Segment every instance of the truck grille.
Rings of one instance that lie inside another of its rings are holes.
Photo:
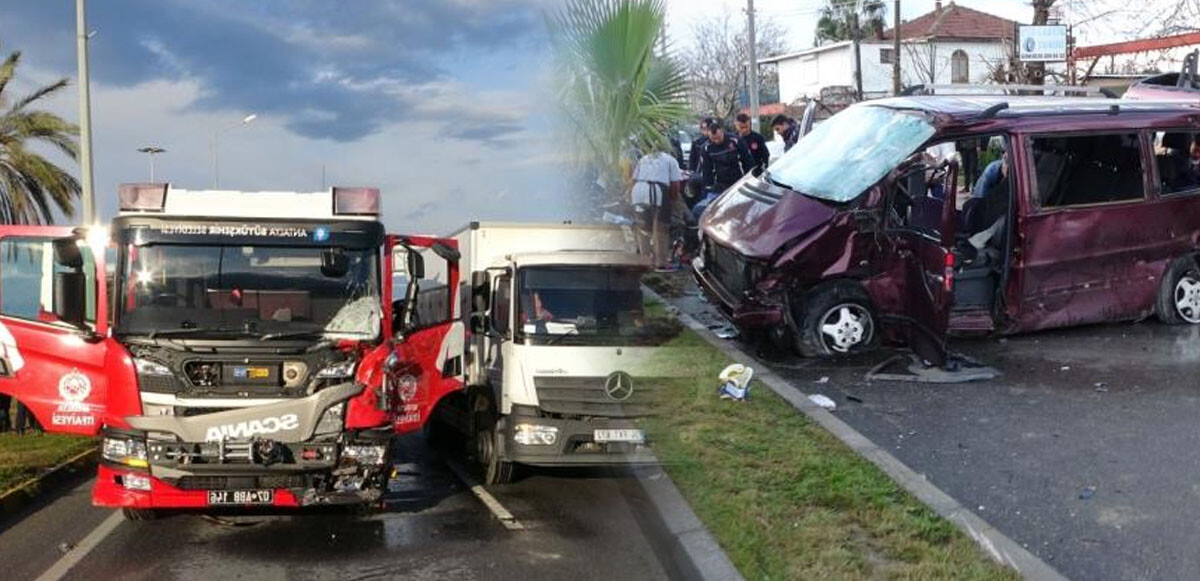
[[[627,399],[621,400],[614,399],[607,394],[605,388],[607,377],[571,377],[537,376],[534,381],[540,408],[545,412],[570,416],[594,416],[610,418],[623,418],[649,415],[651,411],[651,380],[643,378],[633,378],[633,393]]]
[[[214,490],[237,489],[273,488],[305,488],[309,486],[309,476],[301,474],[280,474],[278,475],[250,476],[183,476],[178,479],[174,486],[183,490]]]

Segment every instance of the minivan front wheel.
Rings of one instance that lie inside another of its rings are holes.
[[[795,319],[799,327],[796,332],[798,349],[804,357],[827,358],[847,355],[873,349],[878,343],[875,313],[865,293],[855,285],[839,283],[818,289],[809,294]]]
[[[1184,258],[1173,263],[1165,275],[1159,292],[1158,311],[1159,318],[1166,324],[1200,324],[1200,270],[1191,258]]]

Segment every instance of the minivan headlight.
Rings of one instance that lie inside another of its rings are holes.
[[[115,437],[104,437],[101,457],[108,461],[136,468],[145,468],[149,466],[147,459],[147,447],[144,441]]]

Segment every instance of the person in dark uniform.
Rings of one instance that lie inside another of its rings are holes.
[[[6,432],[11,429],[10,413],[11,403],[11,396],[4,394],[0,394],[0,433]]]
[[[739,138],[746,146],[755,162],[754,167],[764,169],[768,166],[770,158],[770,153],[765,140],[762,135],[752,130],[751,117],[747,114],[743,113],[736,116],[735,123]]]
[[[708,142],[708,125],[714,119],[705,117],[699,123],[700,138],[693,139],[686,168],[691,173],[687,185],[687,191],[684,200],[689,209],[704,197],[703,176],[701,165],[701,156],[704,147]]]
[[[698,220],[710,203],[755,167],[755,162],[744,143],[735,136],[727,134],[721,120],[715,120],[709,127],[709,141],[704,147],[701,157],[705,197],[693,207],[693,214]]]
[[[790,150],[800,138],[799,131],[799,126],[795,120],[783,114],[779,114],[772,120],[772,127],[776,134],[780,135],[783,139],[785,147],[785,152]]]

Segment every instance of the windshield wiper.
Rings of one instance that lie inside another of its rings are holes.
[[[545,341],[544,345],[553,345],[560,341],[566,337],[576,336],[581,335],[577,329],[573,329],[569,332],[558,334],[554,334],[549,338]]]
[[[298,330],[294,331],[277,332],[264,334],[259,337],[259,341],[264,341],[294,338],[324,338],[324,331],[320,330]]]
[[[760,177],[765,181],[775,186],[795,191],[794,187],[788,184],[779,181],[773,178],[769,170],[764,170]]]
[[[146,336],[153,341],[157,337],[169,337],[183,335],[202,334],[206,333],[235,334],[241,336],[252,336],[255,334],[243,328],[223,327],[190,327],[184,328],[153,330]]]

